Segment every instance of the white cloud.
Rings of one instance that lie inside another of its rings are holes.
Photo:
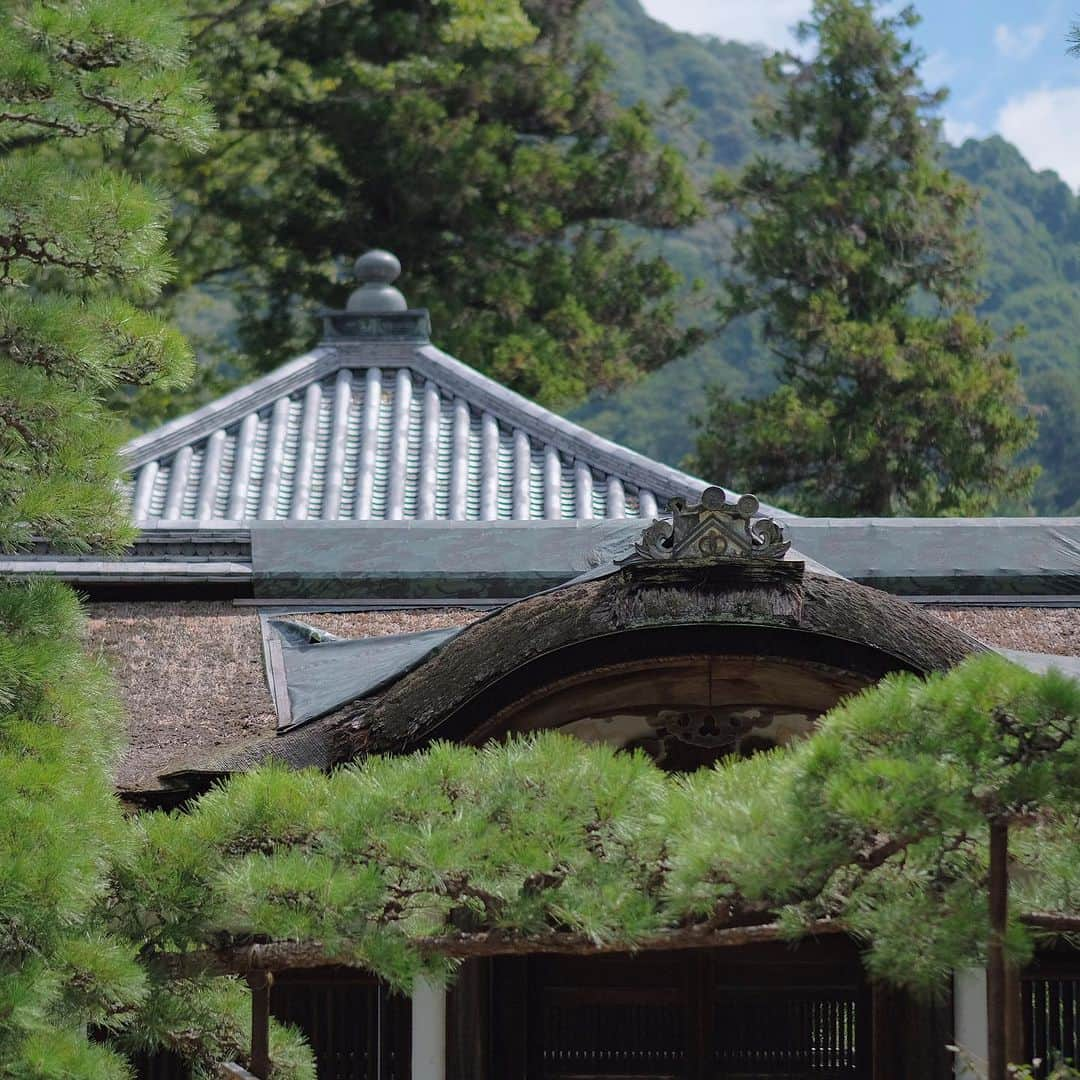
[[[963,143],[966,139],[978,137],[979,133],[979,127],[975,122],[959,120],[945,115],[943,122],[943,133],[946,140],[953,145],[957,146]]]
[[[811,0],[643,0],[643,5],[652,17],[677,29],[702,34],[712,34],[722,38],[766,45],[773,49],[793,48],[796,44],[791,27],[810,13]]]
[[[1046,22],[1028,24],[1014,28],[1004,24],[997,24],[994,33],[994,43],[999,53],[1004,57],[1015,60],[1026,60],[1033,56],[1049,30]]]
[[[1043,88],[1010,99],[999,112],[996,126],[1002,135],[1018,147],[1032,166],[1038,169],[1054,169],[1075,189],[1080,186],[1080,141],[1074,137],[1076,119],[1080,114],[1080,86],[1055,89]]]

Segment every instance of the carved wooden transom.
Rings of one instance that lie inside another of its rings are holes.
[[[696,655],[653,659],[605,666],[552,683],[503,710],[496,719],[503,731],[528,731],[555,727],[586,742],[600,742],[623,749],[643,749],[666,769],[689,772],[729,755],[743,756],[811,734],[819,717],[844,697],[870,684],[867,677],[809,661],[774,657]]]

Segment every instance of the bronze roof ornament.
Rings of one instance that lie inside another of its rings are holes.
[[[709,487],[703,492],[699,503],[691,504],[679,497],[669,500],[672,520],[657,520],[644,530],[641,538],[635,545],[635,553],[624,562],[697,559],[710,560],[759,558],[782,559],[790,547],[790,541],[784,539],[782,527],[771,518],[753,519],[759,508],[758,498],[748,493],[730,504],[722,487]]]

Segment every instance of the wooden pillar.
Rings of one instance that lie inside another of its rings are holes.
[[[489,1073],[491,1050],[491,1023],[490,1010],[492,961],[487,958],[466,961],[457,971],[453,984],[447,991],[446,1008],[447,1052],[446,1070],[447,1080],[508,1080],[502,1072],[493,1078]]]
[[[269,1040],[270,994],[273,978],[271,972],[250,972],[246,978],[251,991],[251,1049],[250,1070],[260,1080],[266,1080],[270,1075],[271,1066]]]
[[[954,973],[954,1031],[956,1044],[980,1071],[985,1069],[989,1055],[989,1043],[986,970],[982,968],[970,968]],[[957,1073],[958,1080],[975,1080],[979,1073],[958,1064]]]
[[[446,991],[421,977],[414,987],[412,998],[412,1035],[411,1046],[412,1080],[446,1080]]]
[[[1023,1019],[1023,990],[1020,973],[1014,965],[1007,965],[1005,979],[1006,993],[1006,1019],[1005,1046],[1007,1059],[1010,1064],[1018,1064],[1023,1060],[1024,1050]]]
[[[999,821],[992,821],[989,830],[989,895],[990,937],[988,945],[987,985],[988,1037],[988,1080],[1006,1080],[1007,1052],[1008,981],[1006,976],[1005,943],[1008,909],[1008,825]]]

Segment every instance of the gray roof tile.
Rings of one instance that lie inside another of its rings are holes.
[[[159,521],[320,520],[546,520],[654,517],[672,496],[697,497],[706,483],[609,442],[510,391],[430,345],[425,339],[404,340],[380,333],[380,320],[368,319],[363,332],[328,342],[255,382],[129,443],[124,452],[131,474],[130,495],[135,522],[145,526]]]

